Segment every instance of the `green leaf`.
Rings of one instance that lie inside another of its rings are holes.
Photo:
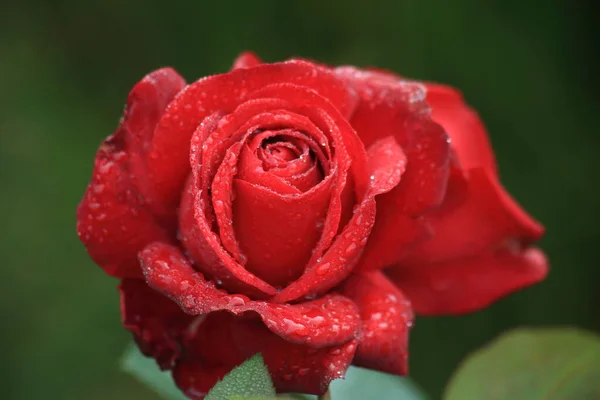
[[[158,393],[162,397],[167,400],[188,400],[176,386],[174,383],[170,373],[166,371],[161,371],[154,360],[146,357],[140,352],[135,344],[131,344],[124,353],[122,361],[122,369],[135,377],[140,381]]]
[[[231,371],[220,381],[212,388],[204,400],[231,400],[232,397],[275,397],[275,391],[267,368],[260,353],[252,357]]]
[[[600,340],[596,335],[572,328],[554,328],[552,329],[518,329],[503,335],[482,349],[467,358],[452,378],[446,391],[445,400],[577,400],[600,399]]]
[[[345,379],[339,379],[334,381],[330,384],[331,400],[366,400],[370,399],[385,400],[389,399],[398,400],[427,400],[426,396],[410,379],[376,371],[352,366],[348,369]]]

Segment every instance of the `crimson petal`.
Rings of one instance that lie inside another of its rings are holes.
[[[181,340],[186,329],[193,317],[184,313],[178,306],[165,296],[148,287],[144,280],[132,279],[127,279],[122,281],[119,287],[121,298],[121,307],[122,321],[125,328],[132,332],[135,340],[144,355],[155,358],[161,369],[170,369],[175,363],[182,353]]]
[[[193,315],[202,315],[221,310],[225,310],[237,315],[251,311],[257,313],[269,329],[279,336],[290,342],[319,347],[341,344],[353,339],[357,333],[359,321],[356,307],[353,302],[340,295],[328,295],[316,300],[294,305],[273,304],[262,301],[254,301],[243,295],[230,295],[217,288],[200,274],[193,270],[188,261],[176,247],[160,243],[155,243],[145,248],[140,254],[140,258],[148,284],[153,288],[163,293],[179,304],[186,313]]]
[[[409,265],[444,261],[476,255],[500,244],[507,239],[515,239],[526,244],[538,240],[543,234],[544,228],[529,216],[504,189],[492,173],[481,168],[475,168],[468,171],[468,186],[461,190],[467,190],[466,201],[449,212],[443,209],[430,215],[429,220],[434,231],[433,237],[418,247],[406,258],[402,260],[402,265]]]
[[[273,83],[288,82],[313,88],[321,95],[329,99],[345,115],[350,115],[354,104],[353,95],[344,83],[338,79],[329,71],[307,62],[295,60],[281,63],[264,64],[249,68],[240,68],[226,74],[216,75],[204,78],[186,87],[169,106],[163,115],[154,133],[151,146],[151,162],[148,166],[148,171],[153,177],[153,198],[159,199],[162,204],[176,205],[189,171],[188,158],[191,137],[196,128],[205,117],[216,111],[231,112],[238,105],[245,101],[248,95],[256,90]]]
[[[338,284],[350,274],[367,242],[368,236],[375,221],[376,207],[375,196],[392,190],[398,183],[406,166],[406,157],[392,136],[376,142],[367,151],[367,164],[370,180],[369,187],[362,201],[355,209],[352,218],[335,240],[332,245],[318,261],[315,266],[305,272],[300,278],[289,285],[275,296],[272,301],[284,303],[297,299],[303,296],[309,296],[325,292]]]
[[[236,319],[233,329],[237,347],[249,355],[260,352],[270,372],[275,386],[279,392],[296,392],[316,394],[320,395],[327,391],[330,382],[334,379],[343,378],[347,369],[351,363],[357,347],[357,340],[351,340],[345,343],[316,349],[309,347],[291,343],[275,335],[263,326],[252,321]]]
[[[430,264],[415,265],[410,268],[393,268],[386,272],[390,278],[407,296],[411,300],[414,309],[418,314],[429,315],[461,314],[482,309],[505,295],[543,280],[547,273],[547,261],[542,251],[536,248],[527,248],[522,251],[517,243],[511,243],[504,248],[465,258]]]
[[[160,116],[167,105],[186,83],[172,68],[165,68],[150,73],[134,86],[129,94],[123,117],[115,133],[104,141],[97,153],[91,181],[77,211],[77,232],[94,261],[110,275],[118,277],[141,277],[141,272],[137,260],[137,252],[150,242],[159,240],[170,241],[170,235],[155,218],[156,214],[171,215],[175,210],[166,210],[156,206],[152,198],[145,196],[149,185],[149,177],[146,172],[147,147]]]
[[[97,153],[92,179],[77,210],[77,232],[92,259],[109,275],[122,278],[141,278],[142,274],[136,254],[147,244],[156,241],[171,242],[171,236],[163,227],[159,225],[153,215],[142,205],[129,176],[128,163],[128,155],[122,150],[124,131],[119,130],[116,134],[106,140]]]
[[[240,318],[224,312],[211,313],[199,326],[186,344],[188,357],[183,358],[173,370],[173,376],[178,386],[192,399],[201,399],[224,374],[258,352],[262,355],[275,385],[279,392],[296,392],[321,394],[326,391],[331,380],[343,377],[353,358],[356,348],[356,340],[352,340],[344,344],[321,348],[314,348],[288,342],[267,329],[259,320]]]
[[[459,91],[449,86],[430,83],[424,83],[427,89],[426,101],[432,108],[432,119],[443,127],[452,140],[452,147],[457,151],[459,160],[463,168],[468,169],[476,167],[481,167],[497,175],[497,166],[491,145],[485,128],[477,113],[466,104],[462,95]]]
[[[425,86],[417,82],[391,78],[391,75],[377,72],[364,71],[351,67],[340,67],[335,69],[336,74],[353,86],[358,93],[360,101],[350,121],[363,142],[367,147],[380,138],[390,135],[394,136],[406,154],[409,166],[400,185],[388,195],[395,199],[395,208],[399,211],[411,216],[416,216],[440,204],[445,193],[448,176],[448,166],[450,147],[448,137],[442,128],[431,119],[429,107],[425,101],[426,91]]]
[[[342,293],[352,299],[359,307],[362,322],[361,337],[354,364],[361,366],[399,375],[406,375],[408,370],[408,334],[413,322],[413,315],[410,303],[398,288],[380,272],[378,271],[353,275],[343,284]]]

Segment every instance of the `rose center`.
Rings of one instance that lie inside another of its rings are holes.
[[[262,162],[263,168],[266,172],[273,168],[285,168],[287,164],[300,158],[306,161],[312,162],[314,156],[306,144],[295,138],[286,138],[279,136],[276,136],[263,140],[257,152],[257,156]]]

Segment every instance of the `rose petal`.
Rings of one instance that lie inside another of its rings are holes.
[[[433,231],[433,237],[414,250],[401,264],[418,264],[445,261],[458,258],[473,256],[501,243],[508,238],[514,238],[526,243],[530,243],[539,239],[543,233],[543,227],[524,212],[521,208],[500,185],[491,172],[486,172],[481,167],[468,171],[467,199],[464,203],[450,212],[432,213],[429,218]]]
[[[134,87],[129,95],[121,126],[126,132],[125,137],[127,152],[129,158],[129,170],[146,204],[154,214],[169,223],[174,224],[176,207],[163,203],[154,196],[153,177],[149,172],[147,166],[152,156],[149,151],[153,134],[160,118],[170,102],[185,87],[186,82],[177,72],[170,68],[163,68],[148,75]]]
[[[321,185],[308,192],[295,196],[282,196],[265,188],[238,179],[234,179],[236,199],[233,203],[234,211],[234,228],[243,250],[248,258],[247,269],[273,285],[283,286],[297,278],[302,274],[321,232],[320,225],[324,219],[330,196],[331,184]]]
[[[410,299],[414,309],[418,314],[427,315],[460,314],[474,311],[484,308],[498,299],[515,291],[543,280],[547,273],[547,261],[542,251],[536,248],[528,248],[521,250],[518,245],[511,245],[498,250],[486,252],[476,256],[431,264],[414,265],[410,268],[393,268],[387,271],[389,277],[406,295]]]
[[[464,99],[459,91],[448,86],[430,83],[425,83],[427,90],[427,103],[432,107],[432,119],[443,127],[452,140],[452,146],[457,152],[461,165],[466,169],[481,167],[497,175],[497,167],[491,145],[485,128],[475,111],[465,104]]]
[[[141,271],[136,254],[147,244],[154,241],[171,242],[171,236],[163,227],[158,224],[154,217],[140,202],[129,175],[127,154],[122,150],[124,131],[120,129],[103,143],[97,153],[92,179],[77,210],[77,233],[86,247],[91,258],[111,276],[123,278],[141,277]]]
[[[302,297],[323,293],[335,286],[348,276],[354,267],[366,243],[375,220],[376,206],[374,197],[393,189],[399,182],[406,165],[406,158],[394,138],[390,137],[374,143],[369,149],[367,155],[370,180],[370,186],[363,200],[357,207],[352,218],[335,240],[331,246],[313,268],[309,269],[299,278],[277,294],[271,301],[284,303],[292,301]]]
[[[257,98],[275,96],[292,104],[297,112],[308,117],[323,131],[329,133],[334,148],[336,152],[336,162],[339,174],[331,196],[330,206],[327,212],[321,237],[308,264],[308,268],[314,266],[327,247],[331,245],[333,239],[339,232],[343,225],[344,205],[354,203],[350,197],[352,193],[348,190],[343,191],[349,183],[346,171],[351,167],[355,189],[358,198],[362,198],[367,186],[366,156],[363,144],[347,121],[333,105],[325,98],[313,90],[290,84],[273,84],[258,90],[253,96]]]
[[[257,353],[262,355],[278,392],[298,392],[320,394],[326,391],[330,381],[343,376],[350,364],[356,348],[356,341],[352,340],[345,344],[318,349],[291,343],[275,335],[256,320],[239,318],[227,313],[212,313],[200,326],[197,333],[187,344],[189,357],[182,360],[172,372],[178,386],[191,398],[201,398],[225,373]],[[222,354],[223,349],[227,354]]]
[[[405,258],[419,245],[432,237],[431,229],[424,218],[412,218],[397,212],[394,208],[393,197],[381,196],[377,201],[377,218],[357,267],[356,271],[368,271],[379,270],[392,265]]]
[[[183,360],[173,368],[172,375],[176,384],[187,397],[194,400],[203,400],[206,395],[214,385],[226,375],[235,365],[230,368],[219,366],[206,365],[200,360],[191,358]]]
[[[359,321],[356,307],[350,300],[338,295],[328,295],[316,300],[294,305],[285,305],[273,304],[262,301],[254,301],[243,295],[230,295],[223,291],[216,289],[214,285],[206,281],[203,276],[192,269],[187,260],[176,247],[159,243],[155,243],[145,248],[140,254],[140,258],[148,284],[153,288],[163,293],[179,304],[186,313],[193,315],[202,315],[216,311],[225,310],[237,315],[250,311],[257,313],[269,329],[279,336],[290,342],[318,347],[341,344],[353,339],[357,333]]]
[[[327,175],[330,169],[329,162],[321,148],[313,138],[300,131],[299,126],[293,129],[265,131],[255,135],[247,146],[243,149],[239,164],[240,174],[241,179],[269,188],[273,188],[277,193],[286,194],[305,192],[318,184],[323,178],[323,174]],[[285,148],[290,153],[295,155],[291,159],[283,161],[278,152]],[[282,181],[281,185],[276,188],[269,185],[271,181]],[[280,141],[264,145],[265,141],[274,139],[278,137]],[[319,129],[307,120],[304,125],[313,125],[315,130]],[[283,185],[283,192],[278,189]],[[317,135],[324,136],[321,131]]]
[[[363,142],[367,147],[380,138],[393,135],[406,154],[408,161],[408,168],[399,186],[388,195],[395,199],[395,207],[398,211],[411,216],[416,216],[440,204],[445,193],[448,176],[448,165],[450,148],[448,137],[440,126],[432,121],[429,108],[425,101],[426,91],[424,86],[417,82],[402,80],[394,80],[380,73],[359,70],[352,67],[340,67],[335,69],[336,74],[353,86],[359,95],[360,101],[351,119],[351,123]]]
[[[80,238],[87,248],[90,255],[109,275],[120,277],[141,277],[141,271],[137,262],[137,252],[149,242],[158,240],[169,241],[169,233],[151,214],[157,210],[151,198],[145,197],[150,178],[145,171],[146,151],[153,131],[160,115],[167,105],[186,83],[172,68],[164,68],[150,73],[134,86],[129,94],[123,117],[115,133],[104,141],[97,153],[91,181],[77,211],[77,231]],[[172,215],[174,210],[161,209],[163,214]]]
[[[262,60],[254,53],[250,51],[245,51],[238,56],[234,62],[233,67],[232,65],[232,70],[243,68],[250,68],[262,64]]]
[[[413,315],[410,303],[398,289],[380,271],[352,275],[344,284],[342,293],[352,299],[359,307],[362,322],[361,337],[354,364],[368,368],[405,376],[408,370],[408,334],[413,322]]]
[[[148,166],[148,171],[153,177],[153,198],[159,199],[159,204],[177,205],[188,171],[188,156],[190,140],[195,129],[206,116],[216,111],[230,112],[245,100],[249,94],[269,84],[280,82],[288,82],[313,88],[321,95],[329,99],[345,115],[349,115],[354,107],[353,95],[344,84],[335,77],[331,72],[304,61],[289,61],[289,62],[259,65],[251,68],[240,68],[226,74],[211,76],[200,80],[186,87],[169,106],[163,115],[154,134],[151,147],[151,162]]]
[[[184,195],[180,211],[180,217],[182,240],[191,255],[199,263],[198,268],[215,278],[223,281],[225,287],[230,290],[262,298],[267,294],[274,293],[274,289],[256,276],[251,276],[248,271],[256,272],[253,266],[258,266],[260,277],[279,284],[287,282],[289,274],[298,275],[306,262],[290,257],[291,252],[285,252],[285,248],[289,241],[298,237],[299,233],[291,230],[286,231],[288,235],[280,235],[284,240],[279,243],[271,243],[268,249],[257,247],[259,243],[280,238],[267,229],[263,236],[255,236],[259,231],[254,230],[247,235],[242,221],[237,235],[240,245],[249,253],[243,256],[237,244],[232,224],[228,220],[232,191],[227,189],[237,166],[236,161],[241,145],[252,132],[261,127],[265,128],[282,126],[288,123],[298,127],[303,127],[303,131],[318,138],[319,134],[307,119],[286,111],[280,110],[272,113],[264,112],[248,119],[240,118],[263,108],[272,106],[273,102],[261,102],[243,103],[235,112],[217,123],[203,123],[192,138],[192,166],[202,165],[202,169],[193,168],[194,181],[203,184],[202,189],[189,187]],[[308,199],[327,199],[326,191],[335,175],[329,175],[306,193],[299,193],[297,197],[282,199],[286,205],[301,204]],[[220,230],[220,238],[214,233],[211,225],[212,213],[205,207],[208,196],[205,182],[212,182],[214,208],[218,209],[217,220]],[[266,253],[261,250],[278,251],[289,265],[282,269],[273,269],[271,261],[265,259]],[[311,226],[314,233],[318,233],[317,221],[325,212],[326,203],[315,201],[313,205],[322,204],[323,211],[312,216],[315,221],[308,219],[302,222]],[[268,213],[276,220],[283,215],[276,210],[286,211],[272,202],[273,209]],[[241,195],[235,203],[242,206],[256,203],[253,198],[244,200]],[[215,158],[222,163],[217,173],[211,181],[212,171]],[[249,209],[247,214],[243,215],[244,220],[252,219],[255,214],[255,209]],[[240,178],[247,177],[244,165],[240,165]],[[201,141],[211,127],[215,129],[202,143]],[[196,198],[194,212],[190,206],[194,193]],[[228,149],[220,149],[231,144],[235,140],[239,140],[239,144],[234,144]],[[245,261],[241,258],[248,259],[245,270],[241,265]],[[258,227],[268,226],[261,221]],[[190,219],[193,213],[196,225]],[[236,126],[244,120],[243,126]],[[229,161],[222,161],[225,156]],[[235,279],[243,281],[235,283]]]
[[[142,353],[147,356],[155,358],[161,369],[170,369],[182,353],[181,340],[186,329],[193,317],[186,314],[171,300],[148,287],[144,281],[136,279],[127,279],[122,281],[119,287],[121,298],[121,310],[123,326],[131,332]]]
[[[244,294],[253,298],[267,298],[276,293],[276,289],[247,270],[232,258],[223,247],[217,234],[213,232],[208,220],[197,218],[197,214],[206,207],[201,203],[202,199],[197,194],[193,177],[189,177],[179,210],[180,226],[180,240],[195,262],[195,266],[201,271],[218,282],[232,292]],[[208,214],[203,211],[203,215]]]
[[[275,335],[262,325],[252,321],[236,319],[233,328],[237,346],[249,355],[261,353],[268,368],[274,384],[278,392],[298,392],[316,394],[322,394],[327,391],[330,382],[335,379],[343,378],[347,369],[350,365],[355,354],[357,340],[352,340],[343,344],[317,349],[288,342]]]

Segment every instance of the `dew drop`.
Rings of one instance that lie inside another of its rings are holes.
[[[330,267],[330,263],[324,263],[320,265],[319,265],[316,270],[317,275],[323,275],[327,273]]]
[[[228,305],[232,307],[238,306],[242,306],[246,304],[244,299],[240,297],[236,296],[233,296],[229,301]]]
[[[283,322],[285,325],[285,329],[286,333],[295,333],[300,334],[307,328],[302,324],[297,323],[292,320],[285,318],[284,317]]]
[[[104,189],[104,185],[102,184],[95,184],[97,185],[93,185],[92,190],[97,194],[102,193]]]
[[[349,255],[353,253],[353,252],[357,247],[358,246],[354,243],[352,243],[347,247],[346,252]]]

